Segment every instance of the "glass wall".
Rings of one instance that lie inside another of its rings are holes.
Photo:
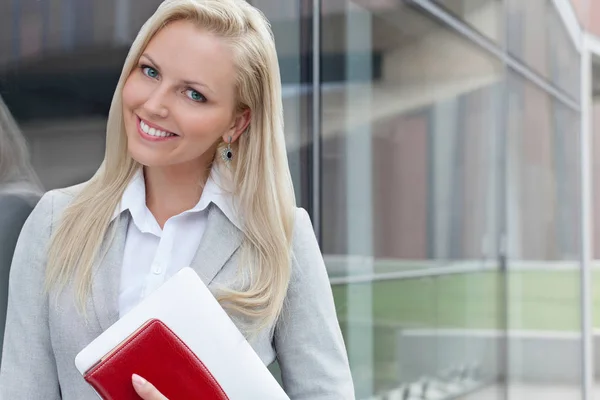
[[[519,2],[481,1],[391,2],[337,0],[322,3],[322,199],[322,246],[335,294],[359,398],[400,398],[529,399],[536,398],[581,399],[580,265],[579,86],[579,55],[551,1]],[[493,55],[504,51],[504,20],[512,30],[507,33],[508,62]],[[341,52],[345,59],[332,59]]]
[[[351,364],[358,399],[449,400],[568,400],[581,398],[580,261],[580,56],[551,0],[251,0],[272,21],[281,69],[288,154],[299,205],[309,210],[318,231]],[[0,0],[0,104],[17,123],[10,143],[28,144],[23,166],[33,192],[72,185],[89,179],[103,160],[106,117],[125,55],[139,28],[161,0]],[[14,241],[27,213],[2,232]],[[0,318],[5,300],[8,274],[0,275]],[[5,273],[11,258],[0,258]],[[0,169],[7,157],[0,147]],[[312,27],[318,20],[320,29],[316,38]]]
[[[579,115],[550,95],[511,71],[509,78],[508,178],[508,303],[510,399],[529,399],[531,385],[542,390],[549,385],[561,395],[560,399],[581,399],[579,384],[582,377],[580,302],[580,212]]]

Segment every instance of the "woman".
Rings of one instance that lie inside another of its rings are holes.
[[[273,37],[263,15],[242,0],[169,0],[164,2],[142,28],[126,59],[108,117],[106,158],[96,175],[85,184],[45,194],[23,228],[12,267],[6,337],[0,379],[0,397],[8,399],[92,399],[95,395],[73,366],[76,353],[183,266],[191,265],[213,292],[241,330],[248,334],[252,345],[266,365],[277,359],[281,367],[284,389],[291,399],[349,399],[354,397],[350,371],[326,273],[307,213],[295,207],[283,136],[280,79]],[[164,399],[151,383],[133,375],[132,384],[143,399]]]
[[[0,96],[0,341],[3,341],[8,293],[8,283],[11,263],[19,234],[27,218],[43,192],[41,184],[30,163],[28,150],[25,139],[2,98]]]

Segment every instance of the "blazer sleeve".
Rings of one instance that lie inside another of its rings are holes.
[[[292,276],[283,311],[275,327],[274,336],[274,343],[280,368],[284,390],[292,400],[308,399],[313,400],[351,400],[355,398],[352,378],[345,347],[335,309],[332,292],[325,266],[308,214],[302,209],[297,209],[292,252]]]
[[[0,399],[38,399],[42,398],[52,400],[61,398],[56,366],[50,338],[48,315],[48,298],[44,290],[45,271],[47,258],[47,248],[52,229],[53,209],[52,192],[43,196],[26,221],[18,239],[10,271],[8,305],[0,373]]]

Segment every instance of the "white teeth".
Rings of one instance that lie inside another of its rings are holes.
[[[163,131],[150,127],[144,121],[140,120],[140,126],[143,132],[144,132],[151,136],[158,137],[166,137],[175,136],[174,134]]]

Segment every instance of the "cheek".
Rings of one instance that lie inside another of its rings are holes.
[[[210,142],[211,145],[218,140],[227,129],[229,121],[222,113],[215,110],[186,110],[186,112],[180,112],[178,116],[179,126],[189,139],[201,142]]]
[[[140,84],[137,78],[132,74],[126,81],[123,87],[122,96],[122,101],[124,109],[131,110],[137,108],[143,101],[143,89]]]

